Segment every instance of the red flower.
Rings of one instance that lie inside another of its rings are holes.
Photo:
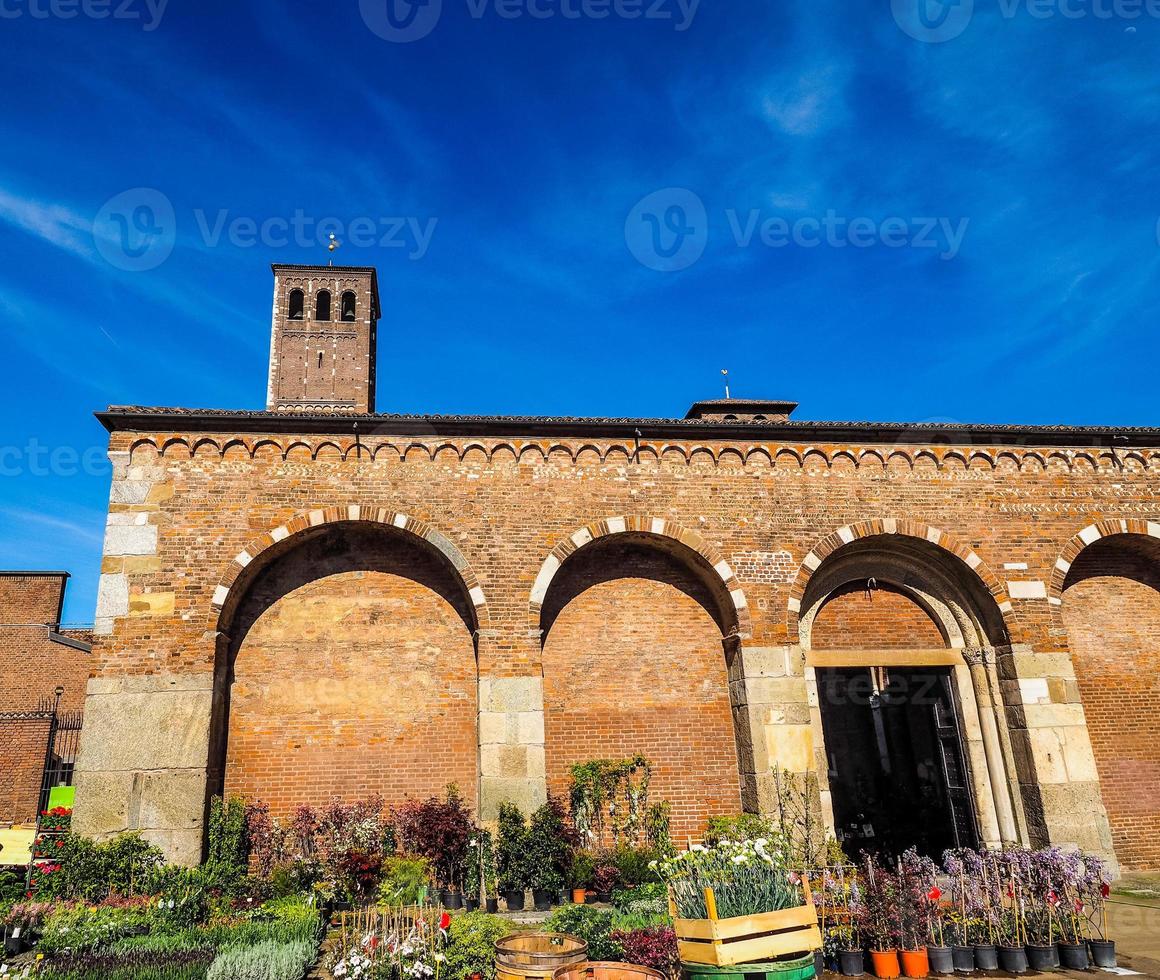
[[[444,912],[441,917],[439,927],[441,930],[446,931],[449,927],[451,920],[451,916],[446,912]]]
[[[1101,887],[1100,889],[1102,897],[1108,898],[1110,894],[1110,886],[1106,883],[1101,883]]]
[[[928,893],[927,897],[932,902],[938,902],[942,895],[941,890],[935,885]]]
[[[1057,895],[1054,890],[1050,890],[1046,897],[1048,903],[1054,907],[1059,904],[1059,899]]]

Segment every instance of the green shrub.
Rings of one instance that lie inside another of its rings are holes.
[[[623,885],[631,887],[659,881],[659,877],[650,864],[660,858],[660,853],[650,847],[638,847],[622,846],[609,853],[606,860],[617,868],[620,873],[620,880]]]
[[[616,890],[612,896],[612,903],[618,912],[655,915],[667,915],[667,887],[659,882],[647,882],[636,887]]]
[[[36,974],[37,980],[204,980],[207,968],[213,957],[212,951],[203,950],[176,952],[135,951],[126,953],[87,953],[65,956],[58,959],[44,961]]]
[[[616,914],[610,909],[579,905],[563,905],[553,911],[543,926],[548,931],[565,933],[583,940],[588,944],[588,959],[592,961],[619,961],[622,957],[621,946],[611,937],[616,928]]]
[[[532,869],[529,861],[528,831],[524,814],[516,805],[506,802],[501,804],[498,816],[498,836],[496,852],[498,879],[500,892],[525,889],[530,883]]]
[[[405,906],[418,904],[424,900],[432,884],[430,863],[427,858],[419,856],[400,856],[385,858],[382,868],[382,880],[379,887],[378,897],[380,902],[393,906]]]
[[[8,869],[0,869],[0,906],[5,906],[20,900],[24,896],[25,888],[24,876]]]
[[[754,814],[742,813],[734,815],[709,817],[704,840],[705,846],[714,846],[724,839],[737,842],[761,838],[776,839],[780,837],[780,830],[773,819]]]
[[[40,865],[33,889],[38,899],[58,898],[100,901],[109,894],[134,895],[147,891],[149,879],[164,863],[164,854],[136,833],[126,833],[100,844],[75,834],[69,834],[60,839],[61,846],[57,851],[55,864]]]
[[[211,801],[208,825],[208,854],[209,862],[232,868],[240,875],[246,872],[249,856],[249,848],[245,802],[239,798],[233,797],[226,801],[220,796],[214,796]]]
[[[279,898],[310,891],[320,879],[320,869],[316,862],[301,860],[292,860],[273,866],[269,876],[269,887],[271,896]]]
[[[51,954],[67,950],[78,953],[102,949],[128,936],[147,931],[150,923],[150,909],[144,905],[125,907],[79,905],[60,905],[46,916],[41,926],[41,936],[38,946],[40,952]]]
[[[210,966],[205,980],[301,980],[317,958],[317,947],[315,943],[302,941],[290,943],[269,941],[251,945],[227,947],[221,951]]]
[[[480,912],[469,912],[462,915],[452,916],[448,931],[448,942],[444,952],[447,959],[442,971],[446,980],[464,980],[477,972],[486,980],[493,980],[495,973],[495,954],[494,943],[513,931],[510,925],[505,919]]]

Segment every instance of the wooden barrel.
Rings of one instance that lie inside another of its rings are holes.
[[[596,961],[562,967],[555,972],[553,980],[664,980],[664,975],[653,969],[639,965],[617,962],[602,962]]]
[[[533,933],[515,934],[499,940],[495,943],[497,980],[551,980],[558,969],[584,963],[587,959],[587,943],[577,938],[564,933]]]

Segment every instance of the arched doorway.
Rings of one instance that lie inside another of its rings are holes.
[[[817,698],[827,769],[820,777],[827,790],[836,833],[851,853],[867,850],[896,854],[912,845],[937,858],[945,848],[1017,840],[1009,747],[998,709],[997,652],[1008,644],[1001,613],[985,585],[965,562],[926,538],[891,533],[847,534],[810,575],[801,600],[800,637]]]
[[[269,803],[272,813],[285,815],[301,804],[323,805],[334,798],[353,800],[380,793],[390,804],[409,796],[432,796],[454,781],[473,807],[477,797],[477,723],[476,610],[464,581],[444,553],[422,537],[389,523],[346,521],[304,528],[261,552],[230,589],[223,613],[217,668],[211,789]]]
[[[1118,861],[1127,870],[1160,869],[1160,701],[1160,539],[1142,534],[1115,534],[1094,540],[1073,559],[1062,586],[1062,613]]]
[[[672,835],[701,837],[708,816],[741,811],[740,780],[726,650],[737,650],[738,612],[718,574],[704,557],[671,537],[629,530],[596,539],[573,553],[555,570],[540,606],[545,717],[545,745],[548,788],[551,793],[566,793],[571,765],[597,758],[626,758],[640,752],[654,764],[650,798],[672,803]]]

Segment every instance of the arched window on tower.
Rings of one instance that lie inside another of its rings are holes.
[[[331,293],[327,290],[320,290],[316,297],[315,316],[315,321],[331,321]]]
[[[341,301],[341,321],[352,322],[356,320],[356,294],[352,291],[347,291],[342,294]]]
[[[300,320],[304,318],[304,292],[300,289],[293,289],[289,296],[289,305],[288,318],[294,320]]]

